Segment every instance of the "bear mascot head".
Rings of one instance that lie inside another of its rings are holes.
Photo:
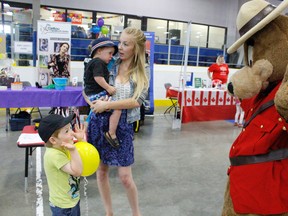
[[[224,216],[243,215],[288,215],[288,136],[287,132],[288,124],[288,44],[288,17],[283,14],[288,6],[288,0],[281,1],[277,7],[264,0],[251,0],[242,5],[237,16],[236,24],[241,37],[228,49],[227,53],[234,53],[239,47],[243,45],[245,66],[233,74],[230,78],[227,88],[229,93],[236,96],[241,99],[241,104],[245,112],[245,123],[242,130],[237,138],[232,145],[229,155],[230,165],[228,172],[229,179],[227,185],[222,215]]]
[[[243,4],[238,14],[236,23],[241,37],[228,49],[228,53],[234,53],[242,44],[244,47],[244,58],[246,66],[231,76],[228,86],[228,91],[242,99],[250,98],[258,94],[261,90],[265,90],[269,84],[275,82],[283,80],[284,86],[287,79],[288,73],[286,73],[288,62],[288,17],[280,14],[288,7],[287,1],[283,1],[278,7],[276,7],[263,0],[254,0]],[[278,99],[276,105],[279,111],[286,120],[288,119],[288,108],[287,104],[283,104],[281,97],[286,97],[279,91],[276,96]]]

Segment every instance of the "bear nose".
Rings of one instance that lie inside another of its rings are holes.
[[[233,95],[234,95],[234,90],[232,82],[229,82],[227,86],[227,90]]]

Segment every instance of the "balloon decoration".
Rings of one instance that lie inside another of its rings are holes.
[[[104,20],[103,18],[99,18],[97,21],[97,25],[93,25],[91,29],[90,30],[92,33],[97,34],[101,32],[102,34],[107,35],[109,32],[109,28],[108,30],[107,26],[104,26]]]
[[[83,170],[81,176],[89,176],[96,172],[96,171],[98,168],[100,161],[100,157],[98,152],[96,148],[91,144],[87,142],[83,142],[83,141],[81,142],[77,142],[75,145],[76,149],[77,149],[82,160]]]
[[[105,35],[109,33],[109,29],[105,26],[102,26],[101,30],[102,34],[104,34]]]
[[[100,32],[101,30],[101,28],[100,27],[96,25],[97,26],[93,26],[91,32],[96,34]]]
[[[99,27],[102,27],[104,24],[104,22],[103,18],[99,18],[97,23]]]

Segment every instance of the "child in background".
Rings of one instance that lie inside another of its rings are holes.
[[[70,122],[75,118],[75,114],[65,118],[61,115],[51,114],[40,121],[38,132],[41,138],[45,142],[46,150],[44,156],[44,168],[47,178],[49,190],[49,200],[52,216],[56,216],[60,215],[67,216],[80,216],[80,176],[83,170],[82,161],[78,152],[74,145],[74,137],[79,141],[84,140],[85,131],[83,125],[75,124],[75,132],[73,132]],[[68,151],[70,155],[70,159],[68,156]]]
[[[241,106],[241,102],[239,98],[236,96],[235,95],[236,110],[235,117],[234,126],[237,126],[241,128],[243,127],[244,112]]]
[[[110,85],[109,86],[109,81],[110,73],[108,69],[108,63],[112,60],[113,56],[118,52],[118,48],[109,38],[103,37],[97,39],[92,42],[91,47],[91,55],[92,60],[87,63],[86,68],[84,74],[84,92],[88,97],[89,101],[93,101],[98,99],[104,96],[116,94],[116,88]],[[120,116],[121,116],[121,110],[113,110],[109,120],[109,131],[104,133],[105,138],[110,145],[115,148],[119,148],[119,142],[116,135],[116,132]],[[86,98],[87,103],[89,103]]]

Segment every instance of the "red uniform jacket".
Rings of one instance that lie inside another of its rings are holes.
[[[242,214],[246,213],[261,214],[278,214],[288,212],[288,158],[284,160],[237,166],[230,166],[228,170],[230,181],[230,194],[232,199],[235,212]],[[255,117],[246,128],[244,128],[232,145],[229,157],[245,155],[252,155],[265,154],[272,150],[283,148],[288,148],[288,125],[276,110],[275,105],[273,105]],[[247,122],[253,113],[263,104],[273,99],[280,85],[280,83],[266,95],[260,94],[253,98],[241,101],[244,109]]]

